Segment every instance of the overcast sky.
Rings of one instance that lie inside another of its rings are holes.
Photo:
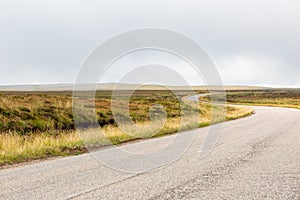
[[[62,0],[0,0],[0,84],[65,83],[73,83],[83,61],[94,48],[112,36],[122,32],[145,27],[157,27],[175,30],[184,34],[195,40],[205,49],[216,65],[225,85],[255,85],[300,87],[300,2],[296,0],[251,0],[247,1],[239,0],[191,0],[185,1],[179,0]],[[105,77],[106,82],[116,81],[116,73],[112,72]],[[158,55],[152,56],[159,62],[167,55],[161,54],[161,59]],[[164,65],[174,65],[175,59],[168,63]],[[130,60],[134,60],[135,56],[131,55],[126,64]],[[142,56],[149,56],[150,52],[145,52]],[[142,55],[135,55],[140,59]],[[187,73],[186,77],[193,75]]]

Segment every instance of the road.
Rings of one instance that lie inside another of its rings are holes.
[[[0,199],[300,199],[300,110],[284,108],[254,107],[256,114],[249,117],[224,123],[219,141],[211,153],[203,159],[199,159],[199,149],[210,127],[180,133],[185,137],[195,136],[192,144],[185,153],[175,161],[160,167],[155,164],[156,160],[169,159],[180,145],[180,141],[162,156],[160,154],[153,160],[136,161],[127,155],[119,154],[114,154],[111,161],[117,160],[112,166],[120,165],[120,169],[124,169],[149,163],[154,163],[152,167],[139,173],[124,172],[113,169],[94,158],[106,151],[111,153],[112,149],[103,150],[90,154],[61,158],[0,170]],[[125,144],[118,148],[124,150],[147,153],[153,151],[175,140],[176,135],[152,139],[134,143]]]

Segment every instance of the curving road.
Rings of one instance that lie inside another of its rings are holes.
[[[158,160],[166,160],[171,157],[181,145],[180,141],[165,153],[150,160],[135,161],[131,156],[114,153],[113,149],[106,149],[94,153],[51,160],[0,170],[0,199],[300,199],[300,110],[282,108],[260,107],[254,107],[256,114],[249,117],[225,123],[218,143],[210,155],[200,160],[198,151],[204,139],[209,127],[182,133],[184,143],[184,138],[190,138],[191,135],[195,136],[193,143],[187,151],[176,161],[164,167],[159,168],[153,163],[153,167],[139,173],[131,173],[114,170],[99,162],[94,158],[106,152],[112,153],[111,161],[123,168],[151,164]],[[120,147],[124,150],[147,153],[155,150],[175,140],[176,135],[147,140],[141,142],[125,144]]]

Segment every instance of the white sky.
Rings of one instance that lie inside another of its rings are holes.
[[[205,48],[207,52],[216,64],[225,85],[255,85],[300,87],[300,2],[295,0],[252,0],[247,1],[241,0],[209,0],[205,1],[197,0],[163,0],[159,1],[151,0],[31,0],[0,0],[0,84],[64,83],[74,83],[82,63],[87,56],[95,47],[115,34],[134,29],[146,27],[157,27],[170,29],[178,31],[192,38]],[[104,78],[108,82],[115,82],[116,77],[113,71]],[[191,82],[195,84],[199,81],[186,71],[185,77],[191,77]],[[164,65],[181,65],[174,58]],[[155,54],[156,63],[165,60],[163,53],[160,57]],[[125,61],[130,68],[129,60],[136,64],[133,55]]]

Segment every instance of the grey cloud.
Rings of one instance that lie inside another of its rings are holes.
[[[177,0],[154,1],[146,0],[106,0],[100,1],[68,0],[64,1],[52,0],[39,1],[35,0],[18,1],[14,0],[1,0],[0,5],[0,70],[0,84],[41,83],[73,82],[82,62],[92,49],[111,36],[127,30],[146,27],[158,27],[176,30],[190,36],[205,48],[217,65],[225,84],[264,85],[276,85],[293,86],[299,84],[300,64],[299,54],[300,50],[300,3],[296,1],[270,0],[243,1],[237,0],[222,1],[218,0],[206,1],[199,1],[195,0],[186,2]],[[262,74],[256,76],[257,71]]]

